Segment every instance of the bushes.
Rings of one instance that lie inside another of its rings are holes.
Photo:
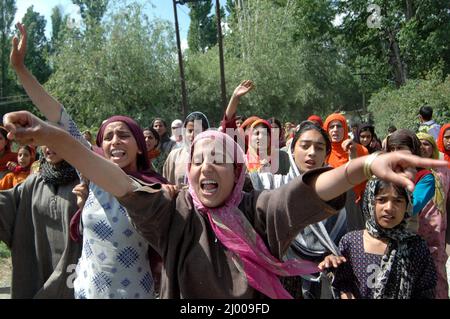
[[[423,105],[427,104],[434,108],[433,118],[437,123],[442,124],[450,122],[450,75],[444,81],[434,78],[430,78],[426,80],[410,80],[404,86],[399,89],[385,88],[372,96],[368,109],[372,112],[374,118],[377,134],[383,138],[386,134],[389,125],[394,125],[398,128],[407,128],[416,131],[420,122],[417,117],[419,108]]]

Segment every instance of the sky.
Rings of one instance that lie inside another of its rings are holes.
[[[28,8],[32,5],[34,6],[34,11],[38,12],[42,15],[44,15],[47,22],[46,29],[46,35],[48,38],[51,34],[51,12],[53,7],[58,6],[62,6],[64,14],[70,14],[75,20],[79,19],[79,10],[78,6],[74,5],[71,0],[16,0],[16,5],[17,9],[15,22],[20,21]],[[148,1],[142,0],[138,0],[138,2],[147,4],[146,9],[147,7],[146,13],[151,17],[156,17],[164,19],[174,23],[174,14],[172,0],[152,0]],[[187,5],[177,5],[178,18],[180,29],[180,36],[182,40],[182,47],[187,47],[187,34],[189,26],[189,10]],[[225,0],[220,0],[221,5],[225,5]]]

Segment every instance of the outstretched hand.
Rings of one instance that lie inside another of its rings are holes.
[[[10,62],[12,66],[16,69],[24,66],[24,61],[26,53],[26,47],[27,35],[26,30],[24,25],[20,23],[17,23],[16,25],[21,35],[20,39],[16,36],[13,37],[12,42],[12,47],[10,57]]]
[[[233,95],[239,98],[245,95],[253,89],[254,89],[254,85],[252,81],[250,80],[245,80],[239,84],[235,89],[233,93]]]
[[[4,126],[8,132],[7,139],[14,140],[23,145],[48,145],[52,133],[56,128],[40,119],[28,111],[18,111],[5,114],[3,118]]]
[[[446,161],[423,158],[413,155],[408,151],[397,151],[379,155],[373,162],[370,168],[373,174],[379,178],[405,187],[412,192],[415,185],[413,181],[416,167],[427,167],[431,168],[444,167],[449,164]]]

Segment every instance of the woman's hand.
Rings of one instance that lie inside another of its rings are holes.
[[[320,264],[319,262],[318,268],[322,271],[328,268],[332,267],[337,268],[343,263],[347,261],[345,257],[341,256],[329,255],[325,257],[325,258]]]
[[[6,165],[7,169],[10,171],[14,171],[14,170],[17,166],[18,164],[17,163],[12,161],[8,161]]]
[[[79,209],[83,209],[89,193],[89,181],[86,180],[82,178],[81,183],[75,186],[72,191],[77,197],[77,205]]]
[[[413,181],[415,176],[416,167],[429,167],[431,168],[444,167],[449,164],[443,160],[438,160],[428,159],[413,155],[408,151],[396,151],[394,152],[380,154],[372,163],[370,167],[372,173],[379,178],[405,187],[412,192],[415,185]]]
[[[350,159],[353,159],[357,157],[356,148],[356,143],[351,138],[347,138],[349,139],[344,140],[341,145],[344,151],[346,151],[349,155]]]
[[[18,69],[24,67],[24,61],[26,53],[26,47],[27,35],[26,30],[23,24],[19,23],[16,24],[16,25],[21,35],[20,40],[19,40],[17,36],[14,36],[12,40],[12,47],[10,57],[10,62],[14,69]]]
[[[9,131],[7,136],[9,140],[14,140],[23,145],[49,145],[52,139],[51,135],[59,129],[45,122],[34,115],[27,111],[18,111],[5,114],[3,118],[4,127]]]
[[[252,81],[250,80],[245,80],[239,84],[235,89],[233,93],[233,96],[239,98],[240,98],[245,95],[253,89],[254,89],[254,85]]]
[[[180,189],[175,185],[167,184],[163,184],[161,188],[168,192],[170,198],[174,199],[177,195]]]

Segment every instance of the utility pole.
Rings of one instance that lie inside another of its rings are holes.
[[[221,98],[222,110],[225,111],[227,105],[226,96],[225,76],[224,65],[223,48],[221,20],[220,9],[220,5],[219,0],[216,0],[216,8],[217,26],[217,30],[219,49],[220,71],[221,83]]]
[[[187,95],[185,78],[184,71],[183,58],[182,54],[180,37],[177,10],[177,6],[176,8],[177,3],[181,3],[179,1],[173,0],[174,15],[175,21],[176,38],[177,42],[178,55],[179,67],[181,87],[182,101],[181,106],[183,118],[186,118],[188,109],[187,102]]]

